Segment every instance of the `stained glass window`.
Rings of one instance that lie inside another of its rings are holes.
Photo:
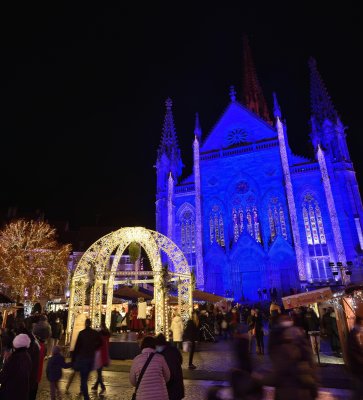
[[[277,235],[281,235],[286,241],[288,239],[287,235],[287,231],[284,212],[283,206],[282,206],[277,197],[271,198],[268,210],[268,214],[270,230],[270,234],[271,242],[274,240]]]
[[[242,205],[233,208],[232,211],[233,237],[235,242],[236,242],[243,231],[246,227],[248,233],[258,242],[260,243],[262,242],[260,230],[260,223],[257,208],[254,204],[253,206],[254,198],[253,201],[249,202],[250,205],[244,208]],[[236,203],[240,204],[240,200]]]
[[[224,231],[224,224],[222,214],[219,207],[220,206],[214,205],[211,212],[210,217],[209,223],[210,233],[210,243],[212,244],[214,241],[224,247],[225,246]],[[236,216],[236,222],[237,220],[237,214]],[[238,230],[238,225],[237,228]]]
[[[190,265],[194,265],[195,263],[195,216],[193,212],[188,208],[179,216],[180,222],[180,241],[182,250],[188,261]]]
[[[329,255],[321,211],[318,203],[312,194],[308,193],[304,198],[303,207],[303,216],[306,236],[309,249],[311,272],[311,276],[312,280],[321,281],[327,280],[332,277],[332,273],[329,267]]]

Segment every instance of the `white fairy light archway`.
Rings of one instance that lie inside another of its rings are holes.
[[[177,281],[179,309],[184,322],[190,317],[192,309],[192,279],[189,266],[182,252],[175,243],[165,236],[157,232],[141,227],[122,228],[99,239],[85,252],[76,267],[71,282],[67,331],[67,337],[69,341],[75,318],[79,314],[85,312],[85,305],[88,291],[90,290],[89,297],[89,318],[91,318],[93,327],[99,327],[101,322],[102,300],[105,284],[106,300],[106,326],[110,324],[114,285],[123,284],[127,282],[138,283],[152,282],[154,286],[155,312],[155,333],[167,332],[168,326],[167,298],[165,287],[165,279],[161,259],[161,250],[167,255],[172,268],[169,272],[169,281]],[[137,242],[143,247],[147,254],[153,271],[136,272],[132,271],[116,271],[121,257],[128,245],[133,242]],[[151,277],[151,279],[137,280],[140,275]],[[112,263],[110,262],[113,252],[114,256]]]

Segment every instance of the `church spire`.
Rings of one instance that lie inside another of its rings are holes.
[[[202,132],[200,124],[199,115],[199,113],[196,113],[195,126],[194,132],[195,136],[198,140],[200,142],[201,140]]]
[[[280,107],[278,101],[276,93],[277,92],[273,92],[274,109],[273,110],[275,119],[276,118],[280,118],[280,120],[282,116]]]
[[[263,94],[262,89],[258,80],[253,60],[251,51],[249,45],[247,35],[244,35],[243,40],[244,64],[243,89],[243,103],[252,111],[258,115],[266,121],[271,124],[271,121],[266,101]]]
[[[311,56],[309,60],[310,76],[310,84],[311,106],[311,110],[313,119],[317,129],[321,129],[324,123],[327,118],[333,125],[337,120],[338,116],[331,99],[326,88],[319,72],[317,68],[316,60]]]
[[[163,155],[164,155],[168,158],[170,165],[168,172],[172,172],[174,179],[175,179],[181,175],[182,165],[181,157],[175,128],[174,124],[174,120],[172,110],[172,102],[171,98],[167,98],[165,102],[166,108],[166,112],[162,132],[162,136],[158,152],[157,160],[160,161]]]

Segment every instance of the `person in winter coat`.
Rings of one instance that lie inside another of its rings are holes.
[[[356,318],[354,327],[349,333],[347,341],[347,352],[349,368],[353,378],[354,386],[354,393],[352,399],[354,400],[363,399],[363,382],[362,378],[363,374],[363,318],[358,316]]]
[[[94,366],[95,354],[97,349],[99,349],[102,344],[102,340],[98,332],[91,328],[91,320],[87,318],[85,322],[85,329],[81,330],[78,335],[74,350],[72,356],[73,367],[75,370],[80,372],[81,380],[81,391],[83,394],[85,400],[89,400],[88,385],[88,377]]]
[[[185,394],[184,390],[184,386],[182,369],[182,365],[183,359],[181,354],[179,350],[175,347],[167,343],[166,339],[164,335],[160,333],[156,338],[156,351],[164,357],[167,363],[168,367],[170,371],[170,379],[167,384],[167,388],[169,400],[179,400],[183,399]]]
[[[53,323],[51,325],[51,341],[50,339],[51,345],[51,349],[50,351],[52,352],[53,347],[58,345],[62,335],[63,330],[63,326],[61,322],[59,317],[57,317]]]
[[[173,317],[170,329],[172,332],[173,337],[173,341],[178,349],[180,350],[182,346],[182,340],[183,336],[184,326],[181,316],[179,314],[175,314],[175,316]]]
[[[104,322],[102,322],[101,327],[100,334],[102,342],[101,347],[97,350],[96,355],[96,360],[95,365],[97,372],[97,379],[95,383],[92,387],[92,390],[97,391],[99,384],[101,388],[100,394],[105,393],[106,387],[103,382],[102,371],[104,366],[108,366],[110,361],[109,352],[109,340],[111,335]]]
[[[21,400],[25,400],[29,399],[30,387],[29,383],[32,365],[30,357],[28,353],[28,349],[30,345],[30,339],[28,335],[21,333],[14,338],[13,343],[14,352],[9,357],[5,363],[2,370],[0,372],[0,400],[7,400],[14,399]]]
[[[38,386],[39,383],[38,378],[38,373],[40,362],[40,345],[38,341],[34,335],[31,331],[31,321],[24,321],[27,323],[27,327],[24,322],[18,324],[17,329],[17,334],[23,333],[29,336],[30,341],[30,345],[28,349],[28,353],[30,357],[32,364],[31,372],[29,380],[30,389],[29,390],[29,400],[35,400],[37,396]]]
[[[47,358],[50,346],[50,340],[52,332],[51,330],[51,326],[49,323],[46,315],[41,315],[39,318],[38,322],[34,323],[33,326],[33,333],[40,341],[44,343],[47,350],[46,353],[46,357],[44,358]]]
[[[276,323],[270,332],[269,347],[269,352],[272,365],[272,373],[265,378],[264,385],[271,386],[275,386],[275,399],[282,400],[313,400],[317,398],[318,394],[318,388],[316,370],[311,347],[308,340],[305,335],[304,331],[300,328],[293,326],[293,321],[288,315],[282,314],[276,318]]]
[[[259,310],[255,309],[254,327],[255,331],[256,345],[256,353],[259,354],[263,355],[264,353],[264,340],[263,321],[262,316]]]
[[[166,362],[163,356],[156,353],[155,347],[156,347],[154,338],[150,336],[145,336],[141,344],[141,353],[133,359],[130,371],[129,378],[131,384],[136,387],[139,376],[142,369],[149,357],[154,354],[152,359],[147,367],[139,385],[136,395],[136,400],[168,400],[168,393],[166,384],[170,379],[170,371]]]
[[[62,368],[70,368],[72,365],[72,363],[66,363],[61,351],[60,347],[57,345],[52,348],[52,356],[49,360],[47,365],[46,372],[47,377],[50,383],[51,400],[56,400],[56,395],[60,395],[59,385],[59,381],[62,376]]]
[[[185,328],[183,336],[183,340],[191,343],[189,351],[189,363],[188,368],[191,369],[196,369],[196,367],[193,363],[193,358],[195,350],[196,341],[200,340],[199,339],[199,320],[198,313],[193,311],[192,318],[193,319],[189,319]]]

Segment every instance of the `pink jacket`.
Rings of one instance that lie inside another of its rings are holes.
[[[170,371],[163,356],[159,354],[155,354],[148,366],[143,376],[137,392],[136,400],[168,400],[168,394],[166,384],[170,378]],[[132,363],[129,378],[132,385],[136,387],[137,380],[142,369],[150,354],[156,350],[149,348],[144,348],[142,353],[135,357]]]

